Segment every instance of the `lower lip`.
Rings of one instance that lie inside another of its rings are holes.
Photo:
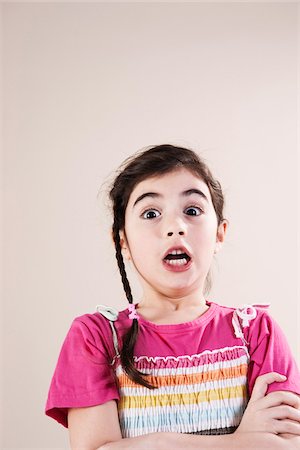
[[[192,263],[192,262],[191,258],[185,265],[173,265],[169,264],[163,260],[163,265],[166,270],[173,272],[181,272],[185,271],[189,269]]]

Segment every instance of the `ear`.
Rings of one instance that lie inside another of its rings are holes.
[[[215,254],[222,248],[229,223],[227,219],[223,219],[223,221],[219,224],[217,232],[215,248],[214,253]]]
[[[131,260],[131,256],[128,243],[124,229],[119,231],[120,240],[120,244],[122,252],[123,257],[127,260]]]

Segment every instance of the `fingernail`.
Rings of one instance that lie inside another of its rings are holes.
[[[287,379],[287,377],[285,375],[281,374],[280,375],[281,377],[285,379]]]

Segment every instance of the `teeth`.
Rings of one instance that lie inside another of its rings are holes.
[[[184,253],[180,250],[174,250],[170,253],[173,255],[181,254]]]
[[[187,263],[187,259],[185,258],[181,258],[183,259],[171,260],[166,260],[167,263],[171,265],[183,265]]]

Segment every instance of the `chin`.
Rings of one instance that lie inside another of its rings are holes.
[[[179,297],[183,297],[190,294],[193,291],[198,290],[196,287],[196,289],[186,284],[185,285],[181,285],[169,286],[162,291],[167,293],[165,294],[169,297],[173,297],[175,298]]]

